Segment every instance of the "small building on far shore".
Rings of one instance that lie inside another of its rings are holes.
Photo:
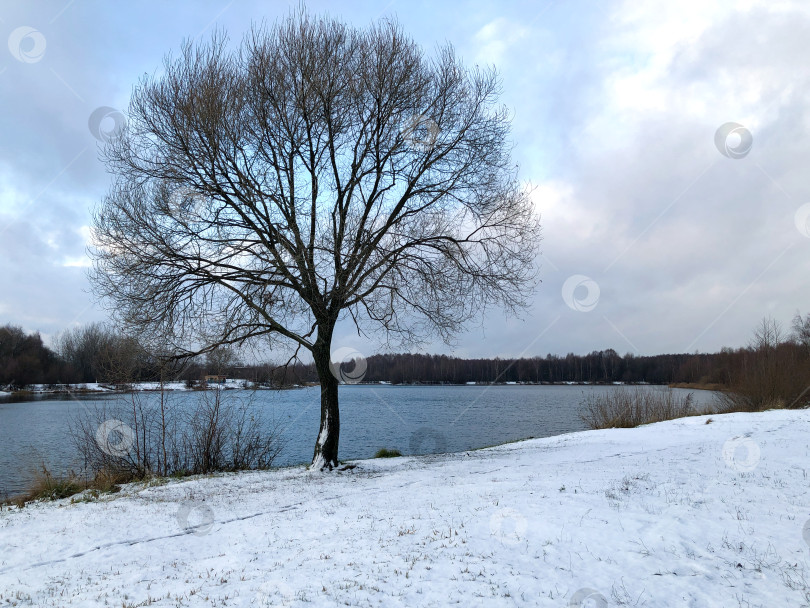
[[[218,384],[225,385],[227,378],[225,375],[205,375],[204,380],[205,384]]]

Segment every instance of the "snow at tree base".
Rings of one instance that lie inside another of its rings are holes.
[[[704,417],[687,418],[632,429],[589,431],[457,454],[361,461],[353,469],[323,475],[298,468],[224,475],[153,485],[134,484],[96,501],[43,503],[0,511],[0,606],[488,606],[790,607],[810,604],[810,410]]]

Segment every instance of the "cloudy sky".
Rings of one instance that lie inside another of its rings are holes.
[[[502,101],[513,110],[514,153],[524,181],[532,185],[543,228],[541,279],[532,306],[518,320],[493,310],[452,345],[428,344],[423,350],[469,356],[525,356],[615,348],[619,353],[708,352],[745,344],[755,324],[766,314],[787,324],[797,311],[810,312],[810,112],[810,4],[805,1],[666,1],[580,0],[435,3],[431,1],[371,0],[351,3],[309,2],[311,11],[327,11],[359,26],[392,15],[428,50],[446,39],[469,64],[495,64],[504,79]],[[98,142],[87,121],[98,107],[126,111],[131,89],[141,75],[157,71],[165,54],[179,49],[182,40],[209,35],[213,27],[223,27],[237,41],[253,22],[284,16],[293,2],[231,1],[114,3],[110,2],[3,0],[0,11],[0,85],[0,319],[50,337],[69,326],[106,318],[103,309],[93,301],[86,275],[90,214],[111,181],[98,157]],[[370,353],[378,349],[374,337],[358,338],[344,328],[335,341]]]

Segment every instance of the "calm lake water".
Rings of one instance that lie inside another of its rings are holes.
[[[582,400],[589,394],[617,390],[611,386],[428,386],[349,385],[340,387],[341,415],[340,458],[346,460],[372,457],[379,448],[398,449],[403,455],[463,451],[531,437],[544,437],[582,430],[586,428],[578,416]],[[113,408],[123,396],[93,396],[80,398],[42,399],[24,402],[0,402],[0,497],[17,494],[27,486],[43,463],[53,472],[62,474],[70,470],[80,470],[82,465],[70,436],[70,423],[79,415],[95,408]],[[308,463],[311,459],[319,422],[319,387],[295,390],[255,392],[251,406],[261,410],[263,417],[282,428],[285,448],[274,464],[281,466]],[[170,393],[169,407],[188,407],[200,396],[197,392]],[[695,406],[711,403],[714,394],[706,391],[694,391]],[[247,391],[226,391],[236,397],[248,397]],[[151,394],[145,398],[158,399]]]

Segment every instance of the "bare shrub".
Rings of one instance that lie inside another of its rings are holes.
[[[280,427],[272,421],[267,421],[253,405],[253,396],[235,395],[222,390],[196,391],[192,400],[183,400],[163,391],[156,394],[133,392],[113,403],[87,409],[71,422],[71,433],[84,463],[86,478],[124,480],[141,479],[152,475],[167,476],[269,468],[283,448]]]
[[[232,471],[246,469],[261,469],[270,467],[282,448],[281,438],[277,428],[267,430],[259,423],[251,406],[253,399],[243,400],[234,397],[224,391],[215,389],[201,394],[198,407],[192,412],[182,434],[181,467],[195,473],[204,473],[216,471]]]
[[[622,387],[598,394],[591,394],[584,399],[581,405],[580,417],[591,429],[618,428],[630,428],[645,424],[700,414],[693,405],[693,393],[682,395],[668,388],[659,389],[629,388]]]

